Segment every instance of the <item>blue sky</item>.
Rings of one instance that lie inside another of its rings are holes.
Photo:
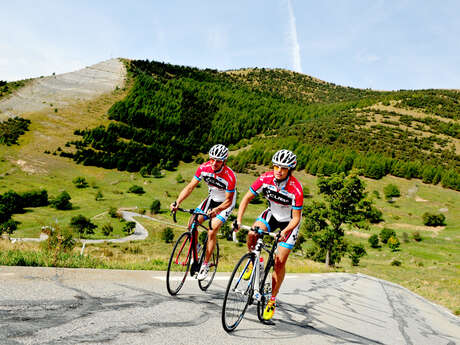
[[[114,57],[156,60],[185,65],[223,70],[250,67],[283,68],[293,70],[341,85],[382,90],[437,88],[460,88],[460,1],[408,0],[343,0],[303,1],[299,0],[205,1],[100,1],[41,0],[27,1],[16,0],[2,3],[0,14],[3,31],[0,37],[0,80],[12,80],[68,72]]]

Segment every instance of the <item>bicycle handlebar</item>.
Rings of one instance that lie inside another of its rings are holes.
[[[203,216],[208,217],[207,213],[202,212],[195,209],[188,209],[180,208],[180,207],[176,209],[182,212],[187,213],[188,213],[192,215],[199,215]],[[174,222],[177,223],[176,217],[176,213],[175,211],[171,211],[171,213],[173,217]],[[209,218],[209,227],[211,230],[211,218]]]
[[[252,228],[252,227],[245,225],[241,225],[240,228],[245,229],[249,231],[256,232],[260,235],[268,235],[274,238],[279,238],[281,234],[281,230],[275,233],[268,232],[261,229],[257,227]]]

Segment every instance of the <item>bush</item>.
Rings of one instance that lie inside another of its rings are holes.
[[[156,214],[160,212],[161,204],[159,200],[155,199],[152,203],[150,207],[150,211],[152,214]]]
[[[51,206],[59,210],[68,210],[72,209],[72,205],[70,201],[71,199],[70,195],[65,191],[61,192],[56,198],[51,200],[50,202]]]
[[[392,266],[401,266],[402,264],[402,262],[398,260],[394,259],[391,263]]]
[[[386,228],[385,228],[383,229],[382,229],[379,235],[380,239],[381,242],[386,244],[391,236],[396,237],[396,234],[394,230]]]
[[[239,243],[246,243],[246,237],[248,233],[248,230],[244,229],[241,229],[236,233],[236,237]]]
[[[91,219],[87,218],[80,214],[71,218],[70,225],[70,226],[76,230],[77,230],[80,235],[87,235],[94,234],[94,228],[95,230],[98,226],[94,224],[89,220]]]
[[[123,227],[123,233],[124,231],[127,235],[131,235],[134,231],[136,224],[136,222],[132,221],[128,221],[130,222],[126,222]]]
[[[103,200],[103,196],[102,192],[98,191],[95,197],[95,200],[98,201]]]
[[[227,221],[226,223],[224,223],[220,229],[223,237],[224,238],[228,241],[232,241],[232,235],[233,231],[231,226],[230,226]]]
[[[303,253],[302,246],[302,244],[306,242],[305,236],[304,235],[300,233],[296,241],[292,250],[294,252],[295,252],[299,250]]]
[[[308,187],[309,186],[303,186],[303,197],[305,198],[309,198],[310,196],[310,191]]]
[[[379,191],[375,190],[371,193],[378,199],[382,198],[381,197]]]
[[[204,163],[204,159],[202,157],[198,157],[195,159],[195,163],[200,164]]]
[[[427,212],[426,211],[423,215],[423,224],[427,226],[440,226],[445,225],[445,221],[446,217],[442,214],[434,214]]]
[[[378,248],[380,247],[379,243],[379,239],[377,234],[373,234],[368,240],[369,243],[372,248]]]
[[[388,184],[388,185],[384,187],[384,194],[386,199],[389,200],[394,197],[400,197],[400,192],[397,186],[393,184]]]
[[[36,207],[47,206],[48,204],[48,195],[46,190],[34,190],[36,191],[31,191],[22,193],[21,196],[24,208],[25,207]]]
[[[78,188],[87,188],[89,186],[87,182],[84,177],[76,177],[76,178],[72,180],[73,184]]]
[[[373,206],[371,206],[369,212],[367,213],[367,217],[370,222],[371,223],[375,224],[379,223],[383,221],[382,212],[380,210]]]
[[[117,216],[117,210],[116,208],[111,206],[108,211],[108,215],[109,214],[111,218],[116,218]]]
[[[366,251],[363,244],[360,243],[360,244],[353,245],[349,247],[348,252],[348,254],[350,258],[352,261],[352,265],[354,266],[358,266],[359,264],[360,258],[365,255],[367,255]]]
[[[174,233],[172,229],[173,228],[167,227],[163,229],[161,236],[162,240],[166,242],[164,243],[172,243],[174,239]]]
[[[207,232],[200,232],[199,237],[198,239],[200,244],[203,245],[204,245],[204,244],[207,239]]]
[[[17,230],[17,225],[20,223],[13,220],[14,219],[9,219],[9,220],[0,225],[0,236],[2,233],[6,233],[10,235],[16,230]]]
[[[157,167],[153,167],[151,171],[151,175],[155,178],[159,178],[162,177],[161,170]]]
[[[145,193],[144,189],[140,186],[136,185],[131,186],[128,190],[129,193],[139,194],[143,194]]]
[[[415,231],[417,232],[413,232],[413,239],[418,242],[422,241],[422,238],[419,232]]]
[[[182,174],[178,174],[176,177],[176,182],[180,184],[185,182],[184,178],[180,175]]]
[[[52,230],[48,235],[48,239],[41,245],[44,250],[48,252],[54,252],[55,256],[61,253],[66,253],[70,252],[75,248],[76,242],[71,231],[68,229],[62,229],[57,228]]]
[[[109,223],[102,225],[102,232],[105,236],[109,236],[113,231],[113,226]]]
[[[400,242],[398,238],[395,236],[391,236],[388,240],[388,245],[390,249],[394,252],[394,251],[398,251],[400,246]]]

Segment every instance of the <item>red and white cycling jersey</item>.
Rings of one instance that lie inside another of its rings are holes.
[[[223,202],[225,199],[226,192],[230,192],[234,193],[233,199],[236,197],[235,189],[236,183],[236,178],[234,172],[230,168],[225,165],[217,172],[213,170],[210,162],[209,161],[200,165],[197,170],[194,176],[198,181],[204,180],[208,184],[209,194],[210,198],[214,201],[219,202]]]
[[[261,192],[269,202],[269,207],[273,215],[277,221],[282,222],[290,221],[292,217],[292,209],[301,210],[303,205],[303,190],[301,185],[295,177],[291,175],[285,180],[279,183],[275,182],[274,171],[270,171],[260,176],[250,187],[250,191],[256,196]]]

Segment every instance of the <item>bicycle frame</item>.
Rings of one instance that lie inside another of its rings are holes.
[[[187,209],[177,208],[181,211],[193,215],[193,219],[189,222],[188,231],[191,235],[191,239],[190,244],[187,255],[187,260],[192,259],[193,259],[193,262],[198,263],[200,259],[198,256],[198,227],[201,227],[207,231],[211,230],[211,219],[209,219],[209,228],[203,225],[198,221],[198,217],[201,216],[207,217],[207,214],[197,211],[194,209]],[[176,214],[174,211],[173,216],[174,222],[176,222]],[[175,263],[178,263],[178,256],[175,260]],[[184,249],[182,246],[178,254]],[[185,262],[181,264],[185,265],[189,262],[185,261]],[[191,252],[192,255],[190,255],[190,250]],[[206,250],[206,248],[203,249]]]
[[[279,237],[279,233],[269,233],[257,228],[254,229],[249,227],[244,226],[242,227],[252,231],[257,232],[260,236],[257,241],[255,247],[252,251],[255,255],[254,263],[254,267],[250,277],[250,290],[252,287],[254,299],[260,302],[262,298],[262,295],[260,291],[261,287],[260,284],[262,280],[261,278],[265,278],[266,280],[266,275],[268,275],[269,271],[268,269],[263,272],[265,276],[261,277],[260,267],[259,261],[262,251],[268,252],[268,258],[267,262],[266,267],[270,267],[270,266],[274,260],[274,254],[277,248],[277,240]],[[267,249],[267,245],[264,243],[263,238],[264,234],[266,236],[268,235],[276,239],[271,247],[272,248]],[[235,288],[235,290],[242,278],[242,274],[239,278]],[[247,268],[249,264],[249,260],[243,271],[244,272]]]

